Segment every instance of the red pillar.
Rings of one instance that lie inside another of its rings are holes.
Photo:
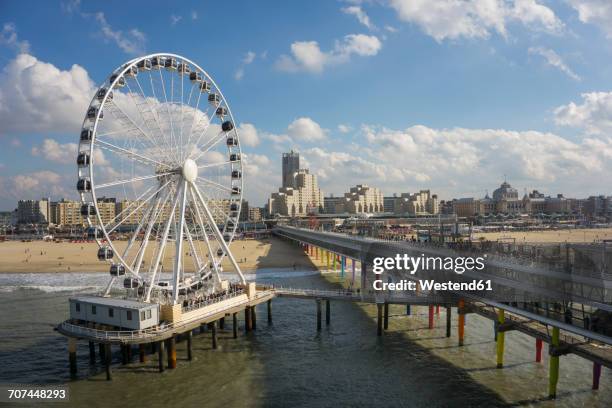
[[[436,305],[436,315],[439,316],[440,312],[440,306],[438,305]]]
[[[597,390],[599,389],[599,385],[601,373],[601,364],[594,362],[593,365],[593,377],[592,388],[593,390]]]
[[[434,325],[434,307],[433,305],[429,305],[429,329],[433,329]]]
[[[542,354],[542,347],[543,343],[542,339],[537,338],[536,341],[536,362],[540,363],[541,362]]]

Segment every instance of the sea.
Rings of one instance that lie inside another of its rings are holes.
[[[80,341],[77,349],[78,375],[72,379],[69,373],[67,339],[53,329],[68,316],[68,300],[71,296],[98,293],[109,282],[107,273],[65,273],[0,274],[0,383],[67,387],[70,399],[65,402],[28,402],[0,403],[4,406],[117,407],[426,407],[487,407],[510,406],[565,407],[612,407],[612,371],[604,368],[599,391],[591,391],[592,363],[572,355],[562,356],[557,400],[548,401],[548,360],[545,345],[543,363],[535,363],[535,339],[515,332],[506,333],[505,368],[495,368],[495,346],[492,321],[473,315],[467,315],[464,347],[457,346],[455,309],[453,313],[453,336],[445,337],[445,308],[435,318],[435,329],[427,329],[427,307],[412,307],[410,316],[403,305],[391,305],[389,330],[381,337],[376,336],[375,306],[331,301],[331,323],[318,332],[316,328],[316,303],[312,300],[277,298],[272,301],[272,322],[268,324],[266,304],[257,307],[257,330],[245,334],[241,315],[238,340],[232,338],[231,320],[219,334],[219,348],[213,350],[210,333],[195,334],[193,342],[194,360],[188,361],[185,341],[177,344],[178,367],[159,374],[156,355],[149,355],[146,363],[139,363],[136,351],[133,363],[122,365],[118,346],[113,349],[113,381],[107,381],[101,360],[90,363],[87,341]],[[279,286],[302,288],[331,288],[330,278],[315,271],[263,269],[247,275],[247,279]]]

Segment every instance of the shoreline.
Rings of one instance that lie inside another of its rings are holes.
[[[93,242],[76,243],[66,242],[59,243],[43,241],[22,242],[18,241],[5,241],[0,244],[0,274],[21,273],[35,274],[40,273],[88,273],[109,272],[110,263],[97,260],[97,244]],[[259,269],[278,268],[291,268],[313,270],[317,269],[301,248],[274,237],[258,240],[239,240],[231,242],[230,249],[242,271],[251,273]],[[225,271],[234,270],[226,257],[221,265]],[[172,258],[168,257],[164,260],[164,269],[170,270]],[[120,240],[116,245],[119,251],[126,243]]]

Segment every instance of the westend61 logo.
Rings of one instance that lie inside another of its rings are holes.
[[[386,271],[391,270],[408,272],[413,275],[420,271],[452,271],[460,276],[467,271],[482,271],[485,267],[485,262],[486,255],[482,257],[451,257],[429,256],[422,255],[415,257],[406,255],[396,254],[396,257],[378,257],[373,259],[373,272],[379,276]],[[401,280],[398,282],[385,282],[381,279],[378,279],[373,282],[373,289],[378,291],[383,290],[417,290],[417,282],[422,290],[492,290],[491,280],[475,280],[468,282],[437,282],[433,280],[420,280],[416,281],[406,280]]]

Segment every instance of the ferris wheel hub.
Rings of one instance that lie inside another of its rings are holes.
[[[182,175],[185,180],[191,183],[192,183],[197,179],[198,173],[198,167],[195,161],[191,159],[187,159],[183,164],[182,169]]]

